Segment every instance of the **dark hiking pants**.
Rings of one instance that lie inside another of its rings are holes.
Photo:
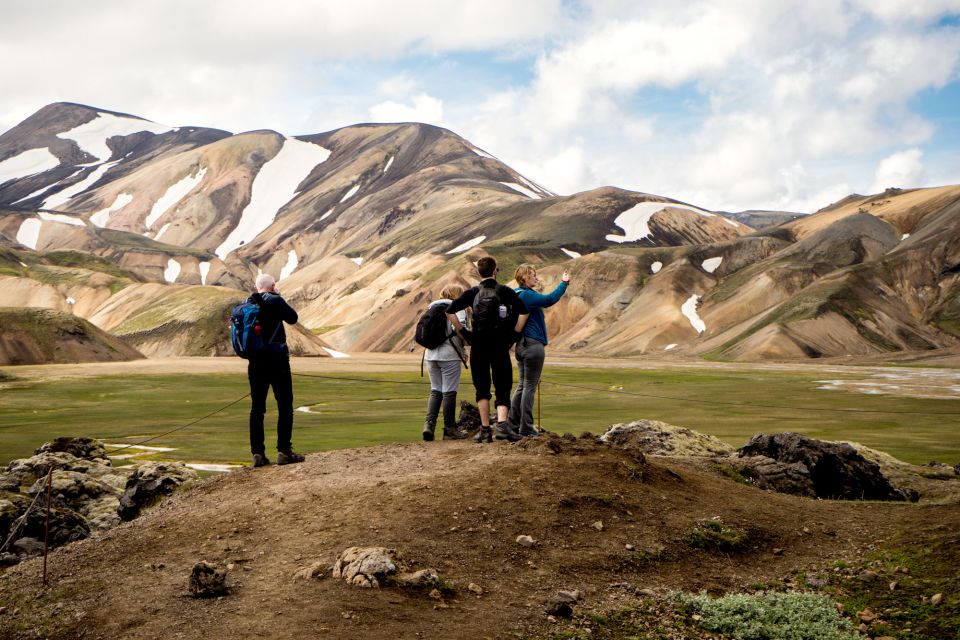
[[[545,359],[545,349],[542,343],[532,338],[524,337],[518,343],[516,349],[516,358],[518,365],[519,380],[518,385],[512,397],[509,419],[510,423],[524,434],[533,431],[533,407]]]
[[[255,360],[251,359],[248,363],[248,377],[252,399],[249,423],[251,453],[265,453],[264,434],[264,419],[268,391],[272,387],[278,410],[277,425],[277,451],[289,451],[292,447],[293,402],[292,381],[290,365],[288,358],[263,358]]]
[[[477,401],[491,399],[490,386],[492,381],[496,396],[494,405],[509,407],[513,372],[510,360],[510,345],[492,341],[475,340],[470,353],[470,365],[472,381],[475,388]]]

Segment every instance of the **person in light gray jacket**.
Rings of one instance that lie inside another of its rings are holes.
[[[427,410],[423,428],[423,441],[433,441],[438,416],[442,407],[444,439],[466,439],[467,434],[459,430],[456,423],[456,406],[462,366],[466,361],[466,354],[464,342],[457,334],[452,324],[447,321],[447,333],[452,336],[435,349],[427,349],[424,356],[431,385],[431,392],[428,399]],[[442,290],[440,299],[433,301],[430,306],[442,304],[448,305],[462,294],[463,288],[452,284]],[[465,326],[467,322],[466,310],[461,310],[456,315],[461,324]]]

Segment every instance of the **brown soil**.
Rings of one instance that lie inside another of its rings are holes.
[[[598,444],[593,438],[548,436],[514,445],[477,445],[468,441],[395,445],[312,454],[300,465],[243,470],[203,481],[133,522],[51,553],[48,590],[41,587],[41,560],[26,562],[0,576],[0,602],[9,603],[0,616],[0,638],[104,638],[502,638],[515,631],[536,636],[565,628],[548,620],[542,604],[560,589],[582,591],[580,610],[639,601],[622,583],[638,588],[714,592],[748,589],[753,584],[795,578],[797,571],[822,568],[834,560],[854,561],[890,539],[917,540],[960,525],[960,506],[830,502],[766,493],[723,477],[707,461],[647,458]],[[350,546],[383,546],[396,549],[413,569],[433,567],[454,590],[439,601],[422,592],[390,587],[360,590],[326,576],[318,580],[294,580],[294,572],[317,561],[331,566],[339,553]],[[232,565],[229,596],[193,600],[185,594],[191,567],[200,559]],[[746,532],[747,544],[737,552],[694,549],[686,540],[699,520],[716,519]],[[519,534],[531,535],[538,543],[527,549],[515,541]],[[483,589],[482,596],[467,589],[472,582]]]

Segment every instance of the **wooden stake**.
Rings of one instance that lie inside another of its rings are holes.
[[[53,469],[52,466],[48,473],[47,484],[47,502],[45,524],[44,551],[43,574],[43,584],[47,586],[47,566],[48,552],[49,530],[52,490],[52,475]]]

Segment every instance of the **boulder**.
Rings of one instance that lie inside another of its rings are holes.
[[[480,413],[477,406],[466,401],[460,401],[460,413],[457,422],[457,428],[464,432],[472,432],[480,429],[481,425]]]
[[[153,505],[162,497],[171,495],[176,488],[189,481],[197,478],[197,473],[180,462],[148,462],[139,465],[127,480],[125,489],[119,501],[118,514],[122,520],[128,521],[137,517],[143,509]]]
[[[35,451],[36,454],[49,453],[58,453],[62,452],[70,454],[77,458],[89,460],[103,460],[109,465],[105,446],[102,441],[83,437],[59,437],[52,441],[44,444]]]
[[[708,456],[727,455],[733,452],[733,448],[715,437],[700,433],[690,429],[658,421],[646,419],[611,425],[600,439],[604,442],[621,448],[639,451],[645,454],[672,456]]]
[[[228,590],[226,584],[227,568],[205,561],[200,561],[194,565],[188,580],[188,591],[195,597],[214,597],[226,594]]]
[[[380,547],[350,547],[341,553],[335,563],[332,573],[333,578],[341,579],[351,585],[369,588],[379,587],[384,580],[397,572],[399,561],[396,550]]]
[[[761,489],[814,498],[817,497],[816,490],[807,467],[800,462],[790,463],[781,462],[765,456],[752,456],[740,458],[730,458],[724,462],[735,468],[740,474],[754,485]]]
[[[757,434],[743,447],[736,452],[742,459],[761,456],[789,465],[801,465],[806,469],[816,497],[825,499],[914,501],[919,497],[916,493],[898,489],[891,484],[882,473],[878,464],[863,457],[849,444],[815,440],[799,433]],[[803,475],[798,466],[792,471],[770,467],[774,473],[789,476],[793,480],[798,480]]]

